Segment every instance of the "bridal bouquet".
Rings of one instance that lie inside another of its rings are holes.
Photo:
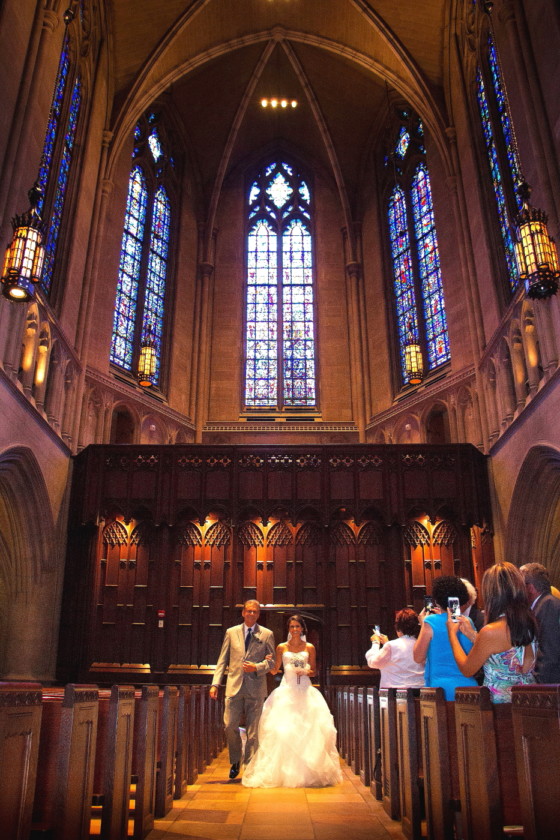
[[[291,661],[291,665],[296,669],[301,669],[305,674],[306,667],[306,663],[304,659],[296,657],[292,657]],[[301,673],[297,673],[297,684],[300,684]]]

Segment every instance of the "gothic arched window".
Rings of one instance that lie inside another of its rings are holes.
[[[169,193],[169,182],[173,177],[175,165],[157,116],[151,111],[137,123],[134,135],[133,162],[129,180],[121,249],[110,359],[112,363],[129,372],[137,371],[141,345],[149,343],[153,351],[152,385],[161,386],[161,373],[166,293],[169,271],[169,252],[171,229],[171,201]]]
[[[518,191],[523,180],[507,98],[506,90],[493,37],[488,33],[484,55],[476,73],[476,91],[486,152],[492,184],[510,287],[512,291],[516,288],[519,278],[516,264],[513,233],[515,216],[522,210],[523,203]]]
[[[310,409],[317,407],[313,252],[311,226],[311,196],[308,184],[294,166],[283,161],[275,161],[265,166],[251,183],[248,193],[247,267],[245,337],[245,407],[250,410],[263,408],[271,410]]]
[[[54,270],[65,203],[67,197],[70,174],[74,155],[76,134],[82,102],[82,85],[79,73],[73,71],[68,32],[64,38],[49,116],[38,179],[43,192],[38,205],[38,211],[43,217],[46,231],[45,242],[45,258],[41,280],[42,289],[49,295],[52,287]]]
[[[398,136],[385,160],[387,181],[394,182],[388,200],[387,211],[399,353],[402,385],[408,382],[405,361],[405,347],[412,341],[420,346],[426,369],[430,372],[450,361],[450,353],[438,247],[429,174],[426,162],[422,122],[405,111],[399,113],[401,123]]]

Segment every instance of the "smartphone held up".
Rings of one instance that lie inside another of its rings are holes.
[[[459,619],[461,613],[460,609],[460,605],[459,598],[450,596],[448,599],[448,606],[451,612],[451,616],[453,621],[457,622]]]
[[[433,613],[435,609],[434,601],[432,596],[426,595],[424,597],[424,609],[425,613]]]

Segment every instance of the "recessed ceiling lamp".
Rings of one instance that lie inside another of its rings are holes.
[[[289,100],[285,98],[279,98],[274,97],[270,98],[265,98],[261,99],[261,106],[264,108],[272,107],[271,108],[275,109],[279,107],[285,109],[289,107],[296,108],[298,104],[297,100],[293,99]]]

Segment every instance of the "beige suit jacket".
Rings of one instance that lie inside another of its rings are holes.
[[[244,624],[227,629],[214,674],[212,685],[220,686],[226,668],[228,668],[225,697],[235,696],[243,685],[248,695],[257,698],[265,699],[267,692],[266,675],[275,665],[275,650],[274,637],[272,631],[257,624],[254,625],[253,633],[247,654],[245,650]],[[243,673],[243,661],[253,662],[257,668],[256,672]],[[272,660],[266,660],[267,654],[272,654]]]

